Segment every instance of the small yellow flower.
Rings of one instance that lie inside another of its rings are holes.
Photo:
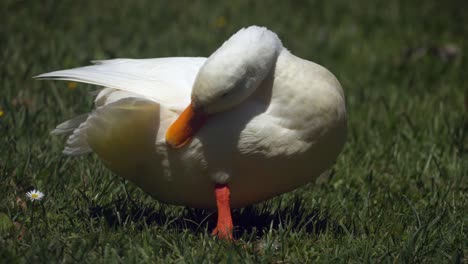
[[[75,82],[68,82],[67,87],[72,90],[76,88],[77,87],[77,83]]]
[[[44,193],[40,192],[42,191],[36,190],[35,189],[33,190],[26,193],[28,194],[26,194],[28,198],[32,201],[36,201],[36,200],[40,201],[44,197]]]
[[[0,116],[1,118],[4,114],[4,112],[1,108],[0,110]]]
[[[215,26],[220,29],[225,27],[225,26],[227,22],[225,17],[224,16],[221,16],[217,17],[215,22]]]

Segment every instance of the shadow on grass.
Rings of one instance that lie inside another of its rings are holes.
[[[304,200],[296,199],[287,206],[280,208],[273,206],[269,203],[255,206],[251,206],[241,209],[233,210],[233,219],[235,227],[234,237],[239,238],[244,234],[254,237],[260,238],[271,229],[276,230],[282,229],[291,232],[305,232],[309,234],[319,234],[328,230],[336,234],[342,233],[341,227],[329,217],[328,213],[320,210],[308,210],[304,208]],[[110,227],[119,228],[128,224],[133,224],[140,228],[153,225],[164,226],[169,229],[181,230],[182,229],[188,229],[196,234],[203,233],[207,230],[211,231],[215,228],[217,219],[216,211],[205,210],[201,209],[186,208],[178,214],[174,213],[168,214],[169,205],[163,205],[158,209],[153,208],[143,204],[138,204],[127,199],[119,199],[111,204],[90,207],[88,216],[92,218],[104,218]]]

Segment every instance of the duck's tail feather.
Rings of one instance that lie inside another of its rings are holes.
[[[74,130],[67,140],[66,144],[67,144],[63,151],[63,154],[71,156],[76,156],[86,154],[92,152],[92,150],[87,141],[86,128],[87,130],[87,123],[86,121],[82,123],[81,123],[79,127]]]
[[[89,114],[82,114],[64,122],[60,124],[54,129],[49,133],[52,135],[56,135],[69,134],[73,132],[76,129],[84,122],[85,122],[88,117]]]
[[[86,138],[85,132],[86,126],[86,122],[89,117],[89,114],[82,114],[64,122],[58,125],[55,129],[50,132],[50,134],[55,135],[69,135],[68,140],[67,138],[66,146],[63,151],[64,155],[75,156],[82,155],[91,152],[92,150],[88,144]]]

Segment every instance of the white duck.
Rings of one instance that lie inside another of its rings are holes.
[[[172,204],[201,208],[218,208],[218,226],[213,232],[221,238],[231,239],[233,226],[230,211],[230,207],[240,207],[259,202],[292,190],[313,180],[334,163],[345,142],[347,121],[344,95],[338,80],[322,66],[295,56],[284,47],[276,34],[263,27],[251,26],[237,32],[208,58],[117,59],[97,62],[92,66],[52,72],[36,76],[41,79],[61,79],[94,84],[105,87],[96,97],[96,110],[60,124],[52,133],[57,134],[70,133],[64,153],[68,155],[79,155],[94,151],[111,171],[133,182],[160,201]]]

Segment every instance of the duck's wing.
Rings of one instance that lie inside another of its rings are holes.
[[[143,59],[119,59],[95,61],[95,65],[51,72],[39,75],[34,78],[47,79],[66,80],[93,84],[128,92],[156,102],[174,110],[180,110],[185,108],[190,102],[190,97],[192,85],[199,70],[207,58],[183,57],[173,57],[169,58]]]
[[[139,59],[119,59],[100,61],[96,61],[94,65],[42,74],[34,78],[43,79],[67,80],[93,84],[106,87],[99,92],[95,99],[96,109],[90,113],[78,116],[59,125],[50,133],[69,135],[66,147],[63,152],[68,155],[80,155],[98,150],[104,155],[109,148],[104,148],[97,143],[114,139],[123,140],[119,133],[123,131],[138,133],[144,131],[144,126],[149,124],[145,123],[143,117],[152,116],[158,114],[161,107],[176,112],[182,111],[190,102],[190,96],[193,83],[200,68],[206,59],[204,58],[175,57],[173,58]],[[128,122],[122,122],[124,116],[131,116],[134,124],[127,127]],[[164,123],[168,116],[164,115],[158,120]],[[149,138],[140,135],[135,138]],[[112,130],[116,133],[108,133]]]

